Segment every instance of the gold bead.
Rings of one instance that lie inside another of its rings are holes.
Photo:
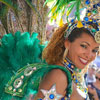
[[[11,90],[12,90],[12,86],[9,86],[8,89]]]
[[[67,62],[65,59],[64,62]]]
[[[88,21],[92,22],[92,19],[91,19]]]
[[[22,89],[18,89],[18,92],[22,92]]]
[[[88,13],[87,16],[91,16],[91,13]]]

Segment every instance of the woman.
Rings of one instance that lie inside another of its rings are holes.
[[[53,35],[50,42],[46,48],[43,53],[43,59],[47,62],[45,63],[39,63],[26,66],[19,70],[15,76],[11,78],[11,81],[9,81],[5,89],[5,92],[15,97],[13,98],[11,97],[7,100],[14,99],[18,96],[19,98],[15,100],[26,100],[31,99],[36,100],[58,100],[62,99],[63,100],[84,100],[84,98],[88,99],[87,94],[87,89],[84,84],[82,76],[81,70],[84,69],[87,64],[94,60],[98,51],[99,47],[100,39],[97,35],[100,34],[100,32],[96,26],[97,25],[99,26],[100,24],[96,24],[96,21],[91,22],[91,20],[87,20],[86,16],[86,21],[81,23],[80,21],[79,14],[79,6],[75,8],[77,8],[77,14],[76,14],[79,21],[77,24],[71,24],[71,26],[67,26],[67,24],[57,30]],[[56,0],[58,5],[58,8],[56,4],[55,4],[54,8],[62,9],[64,11],[63,6],[64,5],[66,9],[65,2],[64,0],[62,5],[61,0],[59,5],[59,0]],[[78,6],[80,2],[77,1]],[[70,5],[71,9],[74,7]],[[51,9],[53,10],[55,13],[55,9]],[[26,99],[26,97],[30,97],[28,98]],[[68,12],[70,12],[69,9]],[[73,92],[72,90],[73,87]]]
[[[97,43],[96,42],[93,36],[89,30],[83,27],[81,28],[77,28],[77,27],[72,30],[70,34],[67,38],[64,38],[64,35],[66,35],[66,31],[67,25],[66,23],[65,25],[56,31],[51,39],[50,43],[48,45],[45,49],[43,53],[43,57],[46,61],[49,64],[56,65],[54,66],[58,65],[66,68],[70,73],[73,74],[69,68],[70,67],[66,67],[66,64],[65,58],[66,60],[67,58],[67,63],[69,63],[75,67],[73,68],[71,69],[75,71],[78,75],[78,72],[77,70],[81,70],[85,68],[85,66],[95,59],[97,53],[99,48],[99,44]],[[65,100],[65,98],[63,98],[61,97],[67,96],[68,80],[68,76],[66,76],[65,72],[59,69],[54,69],[47,73],[40,84],[38,93],[37,94],[35,98],[35,100],[36,100],[40,98],[44,100],[46,100],[46,93],[45,96],[43,90],[47,90],[49,91],[51,87],[55,84],[56,84],[56,92],[62,96],[58,99],[60,100],[62,98],[62,100]],[[80,96],[76,89],[77,85],[76,85],[77,83],[72,82],[73,90],[71,97],[70,95],[70,100],[83,100],[85,99],[81,97],[83,96]],[[68,51],[66,54],[66,50]],[[56,100],[55,98],[54,100]],[[72,75],[71,76],[73,77]]]
[[[59,28],[53,35],[50,42],[43,52],[43,60],[44,58],[47,63],[37,63],[33,62],[33,64],[29,64],[26,66],[21,68],[11,79],[8,83],[4,84],[5,86],[5,92],[3,92],[2,99],[3,100],[13,100],[11,99],[20,100],[36,100],[40,99],[47,100],[60,100],[60,99],[64,100],[68,99],[73,100],[84,100],[84,98],[87,98],[87,89],[84,84],[82,76],[81,70],[85,68],[86,65],[95,59],[97,53],[99,48],[99,44],[97,43],[96,42],[95,36],[99,31],[95,33],[95,34],[91,32],[89,29],[82,27],[81,28],[77,27],[77,26],[73,29],[65,24],[64,26]],[[40,53],[38,54],[37,55],[35,51],[35,59],[36,61],[40,59],[39,57],[41,56]],[[94,26],[91,28],[91,30],[95,28],[93,28],[96,25],[92,25]],[[35,46],[39,45],[40,44],[35,44]],[[66,30],[67,26],[69,28]],[[34,45],[31,46],[34,48]],[[70,31],[67,30],[70,29]],[[37,49],[33,50],[36,51],[36,50]],[[5,39],[8,37],[4,38]],[[28,46],[23,46],[26,47]],[[69,36],[68,34],[69,32]],[[73,91],[72,89],[73,87]]]
[[[100,70],[96,72],[96,82],[92,83],[89,85],[88,86],[90,99],[93,100],[100,100]]]

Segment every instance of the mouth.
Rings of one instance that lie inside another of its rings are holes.
[[[79,58],[80,62],[85,65],[87,65],[88,61],[87,60],[80,57]]]

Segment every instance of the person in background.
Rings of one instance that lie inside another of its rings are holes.
[[[97,67],[97,65],[93,63],[90,63],[89,66],[86,79],[86,84],[88,84],[92,83],[96,81],[95,74]]]
[[[95,76],[96,78],[96,82],[94,82],[88,85],[88,92],[90,99],[91,100],[100,100],[100,70],[99,68],[96,72]]]

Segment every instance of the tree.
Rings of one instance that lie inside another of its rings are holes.
[[[42,44],[45,40],[46,36],[46,31],[47,15],[47,6],[43,7],[43,5],[45,1],[46,0],[0,0],[0,22],[1,20],[0,28],[0,32],[1,36],[6,33],[10,33],[10,32],[14,33],[19,30],[19,31],[24,32],[28,31],[29,33],[30,31],[30,35],[32,32],[36,32],[39,33],[39,38],[41,41]]]

